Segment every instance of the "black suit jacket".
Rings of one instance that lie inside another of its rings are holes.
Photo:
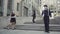
[[[43,10],[42,12],[42,16],[44,13],[44,16],[50,16],[51,18],[51,11],[47,9],[48,10]]]

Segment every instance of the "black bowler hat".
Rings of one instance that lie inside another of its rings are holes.
[[[44,5],[44,7],[49,7],[46,5]]]

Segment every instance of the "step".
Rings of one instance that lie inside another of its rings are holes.
[[[43,31],[32,31],[20,30],[0,30],[0,34],[60,34],[60,32],[51,32],[50,30],[50,33],[47,33]]]
[[[34,31],[44,31],[45,29],[44,25],[42,24],[38,25],[40,24],[26,24],[22,25],[16,25],[16,29],[14,30],[28,30],[31,31],[29,30]],[[50,27],[50,31],[60,31],[60,25],[52,25],[51,23]]]

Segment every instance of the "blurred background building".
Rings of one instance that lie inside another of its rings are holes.
[[[1,18],[0,18],[0,26],[5,26],[8,25],[9,21],[8,19],[9,19],[9,17],[6,17],[10,15],[11,12],[13,11],[18,17],[15,18],[18,20],[16,21],[17,23],[15,24],[20,25],[20,24],[25,24],[28,23],[29,24],[32,23],[32,13],[34,9],[36,11],[36,15],[37,17],[36,17],[36,22],[37,24],[41,24],[42,23],[43,24],[43,20],[42,20],[43,17],[41,16],[42,10],[44,5],[46,4],[46,5],[48,5],[48,7],[51,11],[52,12],[52,16],[55,20],[51,20],[51,23],[53,23],[53,24],[60,24],[60,22],[59,22],[59,18],[57,17],[57,18],[55,18],[56,16],[60,16],[60,0],[0,0],[0,16]],[[4,16],[6,16],[5,18]],[[2,16],[3,16],[3,17]],[[56,21],[55,20],[56,20]],[[42,22],[41,22],[42,21]],[[56,23],[55,23],[56,22]]]
[[[37,17],[39,12],[38,13],[39,9],[38,11],[39,8],[38,8],[40,5],[40,1],[42,0],[0,0],[0,16],[9,16],[12,11],[13,11],[17,14],[15,15],[22,16],[28,17],[26,16],[31,16],[33,10],[35,10],[37,14]]]
[[[60,0],[0,0],[0,16],[9,16],[12,11],[14,11],[16,15],[20,16],[20,17],[24,16],[25,17],[31,17],[33,9],[34,10],[36,11],[36,15],[39,16],[40,16],[43,8],[44,3],[45,5],[46,3],[54,15],[55,16],[60,14]]]

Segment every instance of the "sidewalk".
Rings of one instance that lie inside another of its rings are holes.
[[[50,31],[50,33],[47,33],[43,31],[32,31],[20,30],[0,30],[0,34],[60,34],[60,32],[54,32]]]

